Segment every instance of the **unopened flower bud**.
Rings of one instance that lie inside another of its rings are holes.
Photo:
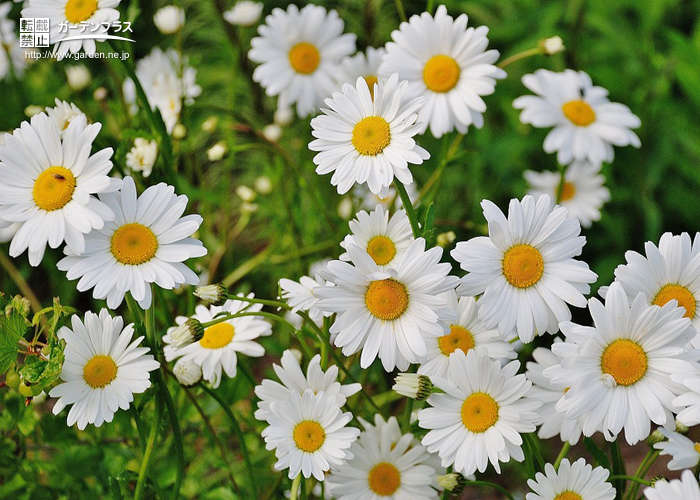
[[[202,370],[199,365],[192,361],[181,357],[175,364],[173,368],[173,373],[180,384],[186,387],[190,387],[198,383],[202,377]]]
[[[562,38],[558,36],[552,37],[540,40],[539,46],[545,55],[553,55],[566,49],[565,48]]]
[[[44,111],[44,108],[40,106],[36,105],[30,105],[26,107],[24,111],[26,116],[29,118]]]
[[[97,101],[101,101],[105,100],[108,96],[108,90],[104,87],[100,87],[96,88],[93,94],[93,98]]]
[[[236,188],[236,193],[243,201],[247,202],[251,202],[255,199],[256,195],[255,191],[248,187],[249,186],[241,185]]]
[[[458,473],[448,473],[450,474],[441,475],[437,477],[438,484],[445,490],[455,495],[460,494],[464,489],[466,485],[467,480],[464,476]]]
[[[155,14],[153,19],[154,23],[160,32],[164,34],[173,34],[179,31],[185,23],[185,13],[183,9],[173,5],[169,5],[158,10]]]
[[[456,236],[453,230],[448,232],[438,234],[436,239],[437,245],[441,247],[445,247],[455,241]]]
[[[186,127],[182,124],[178,123],[179,124],[176,124],[173,130],[172,135],[173,138],[179,140],[183,139],[186,135],[187,131]]]
[[[396,392],[404,396],[421,401],[427,399],[430,395],[432,393],[433,385],[428,376],[409,373],[401,373],[396,376],[395,383],[392,389]]]
[[[223,305],[228,299],[228,288],[220,283],[210,285],[200,286],[195,289],[194,294],[197,297],[214,305],[219,306]]]
[[[292,111],[291,107],[278,107],[274,114],[274,122],[280,126],[284,126],[289,125],[292,121],[294,117],[293,111]]]
[[[274,123],[268,125],[263,128],[262,133],[266,140],[273,142],[277,142],[281,138],[282,134],[282,130],[280,126]]]
[[[650,485],[651,487],[655,487],[655,484],[658,482],[668,482],[667,478],[665,476],[661,475],[660,476],[656,476],[651,479],[650,481]]]
[[[264,176],[260,176],[254,180],[254,186],[255,190],[259,193],[264,195],[269,194],[272,190],[272,183],[269,177]]]
[[[204,329],[200,321],[194,318],[190,318],[177,327],[170,333],[171,345],[176,348],[180,348],[200,340],[204,334]]]
[[[662,432],[658,429],[657,429],[651,433],[647,439],[647,444],[651,447],[653,448],[655,444],[660,443],[666,440],[666,438]]]
[[[214,132],[218,125],[219,121],[218,117],[216,116],[211,116],[208,118],[202,123],[201,128],[204,132],[210,133]]]
[[[213,146],[207,150],[207,156],[210,161],[214,162],[222,159],[227,152],[227,147],[223,141],[219,141]]]
[[[676,432],[685,435],[689,432],[689,427],[677,420],[676,423]]]

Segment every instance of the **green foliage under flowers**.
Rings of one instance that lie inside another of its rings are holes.
[[[486,197],[504,209],[509,199],[525,195],[524,169],[557,170],[555,157],[541,151],[546,131],[521,124],[511,101],[527,92],[519,79],[537,69],[583,69],[617,101],[627,105],[641,118],[641,149],[617,148],[614,163],[602,167],[613,197],[603,210],[602,220],[583,233],[588,239],[582,257],[600,277],[596,287],[610,282],[627,249],[641,250],[644,240],[656,241],[663,232],[697,231],[700,214],[696,200],[700,181],[700,70],[700,2],[681,0],[570,0],[446,1],[450,14],[468,13],[470,26],[488,25],[491,45],[505,57],[536,46],[540,39],[559,34],[568,49],[554,57],[536,56],[511,64],[487,104],[484,129],[471,131],[457,144],[453,134],[438,140],[426,135],[417,141],[432,154],[429,162],[412,169],[418,188],[427,187],[417,211],[430,243],[441,233],[454,230],[459,242],[486,232],[479,202]],[[119,48],[132,51],[131,64],[157,46],[182,48],[204,92],[181,116],[188,135],[173,142],[173,167],[169,170],[162,156],[149,179],[136,178],[139,191],[162,180],[175,185],[178,193],[189,196],[188,212],[205,216],[198,236],[210,252],[190,265],[213,282],[222,281],[234,292],[253,292],[260,298],[276,298],[279,278],[299,278],[318,259],[338,256],[348,223],[338,213],[339,196],[327,177],[315,174],[308,143],[311,136],[308,118],[286,127],[278,144],[264,140],[261,129],[272,121],[275,105],[250,78],[250,66],[243,58],[256,29],[233,29],[221,20],[217,9],[233,5],[230,0],[182,0],[188,18],[181,34],[165,37],[154,28],[151,17],[164,2],[125,0],[121,2],[122,18],[133,20],[136,44]],[[30,268],[24,254],[0,272],[0,372],[6,373],[6,386],[0,389],[0,498],[49,499],[131,498],[149,428],[139,415],[151,415],[157,384],[137,398],[130,411],[117,411],[113,423],[80,431],[65,426],[65,415],[53,416],[50,401],[27,400],[56,383],[64,354],[56,333],[74,311],[98,311],[106,304],[82,293],[55,268],[61,252],[49,249],[40,267]],[[252,389],[263,377],[273,377],[271,365],[286,348],[313,344],[318,338],[308,327],[296,332],[282,323],[274,325],[274,335],[263,340],[266,358],[239,357],[239,375],[234,379],[224,378],[216,392],[230,413],[200,387],[180,388],[173,377],[167,376],[184,439],[185,468],[181,497],[208,500],[249,500],[253,486],[248,465],[252,466],[259,498],[280,498],[289,485],[286,475],[273,471],[274,455],[266,450],[259,436],[264,425],[252,417],[255,401]],[[0,130],[12,130],[24,120],[28,105],[51,106],[55,97],[77,104],[93,121],[104,124],[92,150],[113,147],[115,171],[125,175],[125,156],[134,137],[159,138],[143,113],[130,118],[120,92],[126,73],[117,60],[83,60],[93,76],[88,88],[75,92],[68,87],[63,70],[75,62],[42,60],[30,68],[22,81],[0,81]],[[337,10],[348,31],[358,35],[358,49],[385,44],[400,21],[391,0],[315,2]],[[164,417],[146,491],[148,498],[172,498],[178,470],[177,439]],[[348,377],[362,382],[386,413],[399,414],[407,403],[391,392],[392,378],[376,365],[366,371],[353,362]],[[189,289],[172,293],[156,289],[155,293],[157,338],[182,314],[192,314],[196,300]],[[556,439],[544,444],[526,435],[527,466],[554,461],[561,445]],[[271,179],[271,193],[256,195],[254,212],[235,193],[236,186],[252,186],[260,175]],[[522,464],[506,464],[500,482],[520,489],[535,471]],[[607,445],[586,439],[589,461],[609,467]],[[205,151],[221,140],[229,149],[222,161],[210,162]],[[425,11],[425,2],[404,1],[407,16]],[[373,411],[360,393],[349,400],[350,408],[365,406],[367,419]],[[129,322],[143,323],[124,306],[118,312]],[[92,95],[99,86],[108,89],[108,98],[99,102]],[[218,120],[213,130],[203,131],[202,124],[213,116]],[[287,2],[265,1],[265,14]],[[574,320],[586,321],[585,312],[574,310]],[[536,345],[528,345],[521,354],[525,359]],[[20,5],[15,5],[12,18],[19,18]],[[231,415],[242,432],[233,432]],[[15,294],[31,298],[32,316],[28,303]],[[445,171],[430,185],[436,170]],[[251,464],[243,459],[244,443]]]

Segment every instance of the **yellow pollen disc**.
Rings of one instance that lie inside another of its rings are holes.
[[[576,189],[573,183],[568,182],[564,182],[562,189],[561,196],[561,201],[567,201],[573,199],[576,193]]]
[[[150,228],[138,223],[130,223],[119,227],[114,233],[111,239],[111,251],[117,261],[129,265],[138,265],[149,261],[155,256],[158,246],[158,240]]]
[[[562,110],[565,116],[574,124],[578,126],[587,126],[594,122],[596,117],[595,112],[589,104],[582,100],[576,100],[565,103],[562,107]]]
[[[604,373],[612,376],[619,385],[628,386],[636,383],[644,376],[648,368],[647,357],[646,353],[640,345],[633,341],[628,339],[618,339],[609,344],[604,351],[601,357],[601,368]]]
[[[108,385],[116,378],[117,370],[118,369],[116,364],[110,356],[104,355],[97,355],[90,359],[85,365],[83,369],[83,377],[86,383],[93,389],[102,388]]]
[[[216,349],[221,348],[229,344],[233,339],[235,332],[234,327],[228,323],[219,323],[206,328],[202,337],[199,342],[202,347],[210,349]]]
[[[303,42],[297,44],[290,50],[288,55],[291,66],[298,73],[307,75],[314,73],[320,62],[320,52],[315,46],[309,43]]]
[[[465,354],[473,348],[475,344],[474,339],[470,331],[459,325],[452,325],[449,334],[439,338],[438,339],[439,348],[444,355],[448,356],[460,348]]]
[[[700,454],[700,443],[695,443],[694,446],[695,451],[699,454]]]
[[[43,171],[37,178],[34,183],[33,190],[33,198],[38,207],[47,211],[52,211],[63,208],[67,203],[71,201],[76,185],[76,181],[71,171],[63,167],[54,166]]]
[[[390,463],[382,462],[374,466],[370,471],[368,477],[369,488],[376,494],[380,496],[392,496],[401,485],[401,475],[397,467]]]
[[[570,491],[566,491],[557,495],[554,499],[555,500],[583,500],[583,498],[578,494],[574,492]]]
[[[512,247],[505,252],[502,262],[502,269],[504,276],[509,283],[515,287],[520,288],[527,288],[532,286],[538,282],[542,276],[544,269],[544,263],[541,253],[535,248],[526,244],[520,244]]]
[[[371,116],[363,119],[356,124],[353,129],[352,143],[355,148],[360,154],[374,156],[379,154],[390,144],[391,138],[391,133],[389,123],[382,117]]]
[[[693,319],[696,309],[696,301],[694,295],[684,286],[676,284],[667,284],[660,289],[652,302],[653,305],[663,306],[669,301],[673,299],[677,300],[679,306],[684,308],[686,311],[685,317]]]
[[[480,392],[476,392],[467,397],[462,406],[461,412],[462,422],[469,431],[476,433],[483,433],[491,427],[498,421],[499,411],[499,405],[490,395]]]
[[[98,0],[68,0],[65,7],[65,15],[67,20],[73,24],[78,24],[91,18],[98,8]]]
[[[434,92],[443,93],[452,90],[458,83],[461,73],[460,67],[454,59],[445,55],[438,55],[431,58],[425,65],[423,72],[423,78],[427,88]]]
[[[369,75],[371,76],[367,76],[363,77],[369,88],[369,91],[373,101],[374,97],[374,86],[378,81],[378,77],[373,75]]]
[[[365,295],[365,302],[369,312],[379,319],[386,320],[394,320],[400,317],[406,310],[408,306],[408,293],[404,285],[392,279],[373,281],[369,286]]]
[[[325,440],[326,436],[325,431],[319,423],[314,421],[307,420],[301,422],[295,426],[293,433],[293,438],[296,445],[299,449],[305,452],[312,453],[321,448]]]
[[[367,244],[367,251],[377,265],[386,265],[393,259],[396,254],[396,247],[391,239],[382,235],[373,237]]]

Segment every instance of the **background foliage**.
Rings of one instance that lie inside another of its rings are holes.
[[[450,14],[468,13],[470,26],[488,25],[491,43],[504,57],[535,46],[539,39],[560,34],[568,50],[553,57],[532,57],[507,67],[508,76],[486,100],[488,108],[484,130],[470,130],[452,160],[444,166],[446,152],[454,137],[418,140],[433,156],[426,164],[412,169],[420,189],[443,164],[444,172],[424,195],[424,200],[435,200],[437,232],[455,230],[458,242],[483,233],[485,228],[479,202],[487,197],[505,209],[508,199],[525,195],[524,169],[556,170],[556,157],[544,153],[541,146],[547,131],[520,124],[512,99],[526,92],[520,77],[541,67],[557,71],[570,68],[588,71],[595,83],[609,89],[611,99],[628,105],[641,119],[642,149],[617,149],[615,163],[603,167],[613,196],[600,221],[587,231],[583,258],[600,277],[596,287],[610,282],[627,249],[641,250],[645,240],[657,240],[663,232],[698,231],[700,172],[700,21],[700,2],[693,0],[581,0],[561,1],[519,0],[446,2]],[[167,177],[160,165],[139,188],[161,181],[176,182],[178,192],[190,196],[189,211],[204,215],[200,236],[210,253],[194,265],[211,282],[223,280],[234,291],[254,291],[258,297],[274,298],[280,277],[299,278],[316,259],[338,256],[348,224],[337,214],[340,198],[326,176],[316,176],[307,145],[310,139],[309,120],[299,120],[285,129],[279,145],[264,140],[261,131],[271,121],[275,106],[249,78],[251,68],[243,58],[255,29],[238,29],[224,24],[217,12],[231,6],[226,0],[183,0],[188,22],[178,36],[163,37],[153,26],[152,15],[163,2],[121,1],[122,18],[134,20],[133,60],[144,56],[155,46],[181,48],[197,71],[197,81],[204,93],[182,115],[188,136],[174,143],[178,177]],[[0,498],[101,498],[126,494],[140,462],[141,446],[131,413],[118,411],[112,424],[80,432],[65,426],[65,416],[50,415],[51,400],[27,406],[16,390],[0,390]],[[55,97],[76,103],[93,121],[104,124],[94,148],[114,147],[115,170],[124,174],[124,156],[134,136],[148,136],[148,125],[126,115],[120,89],[125,74],[116,60],[82,60],[94,76],[88,88],[76,93],[67,86],[64,69],[74,61],[41,60],[31,67],[22,81],[0,81],[0,131],[18,127],[28,105],[51,106]],[[225,414],[214,400],[197,390],[174,390],[185,436],[186,476],[182,494],[188,498],[215,499],[247,498],[248,483],[238,443]],[[259,360],[238,360],[245,371],[233,380],[225,379],[217,390],[242,424],[258,475],[258,488],[276,499],[279,480],[288,488],[287,478],[272,471],[273,454],[265,451],[259,436],[260,424],[252,419],[254,381],[272,373],[270,366],[285,348],[297,345],[292,332],[276,325],[274,335],[261,341],[269,355]],[[347,30],[358,34],[358,48],[383,45],[399,22],[392,0],[316,2],[338,10]],[[12,262],[45,308],[55,297],[81,311],[97,310],[105,305],[78,291],[55,266],[60,252],[48,251],[40,268],[30,268],[24,255]],[[195,298],[185,291],[158,294],[158,326],[164,331],[176,315],[192,313]],[[164,437],[153,469],[160,489],[173,484],[176,465],[171,436]],[[234,189],[264,175],[272,179],[273,191],[255,198],[256,212],[244,211]],[[390,388],[390,377],[379,369],[360,372],[356,365],[352,371],[378,394]],[[228,145],[229,154],[219,162],[209,162],[205,151],[221,139]],[[6,270],[0,270],[0,288],[8,297],[21,292]],[[509,464],[505,475],[522,485],[528,472]],[[405,1],[408,15],[424,11],[424,2]],[[201,124],[213,115],[219,119],[214,132],[202,131]],[[94,100],[93,91],[104,86],[110,93],[105,101]],[[558,441],[542,451],[549,460],[559,450]],[[137,399],[136,412],[149,406],[149,394]],[[265,1],[266,14],[287,2]],[[0,258],[7,259],[8,244],[0,246]],[[19,19],[20,5],[15,5],[12,16]],[[204,425],[199,411],[208,417]]]

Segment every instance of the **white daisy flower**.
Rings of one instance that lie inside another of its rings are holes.
[[[7,16],[12,8],[12,3],[4,3],[0,5],[0,80],[6,78],[12,71],[16,77],[21,77],[27,65],[27,61],[25,58],[25,49],[21,47],[20,43],[15,30],[15,22]]]
[[[438,453],[444,466],[454,465],[454,470],[469,476],[476,471],[484,472],[489,461],[500,474],[500,462],[508,462],[512,458],[519,462],[524,461],[522,433],[534,432],[539,419],[535,412],[541,404],[539,400],[525,397],[532,385],[523,374],[517,375],[519,361],[513,361],[502,367],[500,360],[492,360],[484,354],[472,349],[466,354],[459,349],[450,356],[448,369],[455,385],[445,379],[433,378],[434,385],[443,390],[445,394],[432,394],[427,401],[431,407],[418,412],[419,427],[430,430],[421,441],[431,453]]]
[[[202,368],[203,378],[215,388],[220,385],[222,370],[229,378],[235,378],[237,371],[237,354],[240,353],[250,357],[262,357],[266,350],[254,340],[262,336],[269,336],[272,332],[271,325],[264,318],[252,316],[243,316],[218,323],[204,329],[203,337],[197,341],[178,348],[173,345],[171,334],[177,328],[172,326],[162,338],[165,344],[164,351],[165,358],[168,362],[178,358],[195,362]],[[241,312],[252,313],[259,312],[262,308],[262,304],[252,304],[246,301],[229,300],[222,306],[210,306],[198,305],[192,317],[202,323],[213,321],[222,313],[236,314]],[[189,318],[179,315],[176,319],[176,325],[183,325]],[[252,299],[253,294],[247,296]]]
[[[162,50],[157,47],[152,50],[150,54],[137,62],[136,67],[136,74],[143,87],[152,109],[160,111],[168,132],[172,132],[179,119],[182,108],[182,103],[192,104],[202,91],[201,87],[195,83],[197,70],[189,66],[186,58],[181,58],[179,53],[174,49]],[[137,112],[135,83],[130,79],[126,79],[123,86],[123,91],[126,102],[131,106],[132,114]]]
[[[689,361],[685,346],[695,334],[689,319],[683,317],[683,311],[672,302],[661,307],[648,305],[643,294],[639,294],[631,304],[619,282],[610,286],[604,305],[595,298],[589,299],[589,310],[595,326],[588,327],[569,322],[562,323],[561,328],[567,341],[552,345],[552,352],[563,358],[561,364],[545,369],[544,374],[558,387],[564,386],[570,388],[556,406],[557,411],[566,412],[567,418],[580,420],[585,437],[599,431],[603,432],[607,440],[613,441],[624,428],[626,441],[633,445],[649,436],[651,422],[661,425],[674,424],[672,412],[680,410],[672,400],[684,391],[681,385],[671,380],[671,375],[690,374],[697,370]]]
[[[686,318],[690,318],[696,330],[700,331],[700,309],[696,306],[700,300],[700,233],[696,233],[692,242],[689,234],[674,235],[670,233],[664,233],[659,240],[658,247],[651,242],[645,242],[646,257],[634,251],[626,251],[625,258],[628,264],[618,266],[615,271],[615,281],[619,282],[631,300],[641,293],[645,295],[647,303],[661,306],[675,299],[678,306],[684,309]]]
[[[698,481],[693,472],[689,470],[684,470],[680,480],[674,479],[669,482],[662,480],[655,481],[653,486],[645,489],[644,494],[647,500],[700,500],[700,488]]]
[[[673,400],[673,405],[682,409],[677,415],[677,421],[686,426],[692,426],[700,424],[700,370],[697,363],[693,363],[695,368],[690,374],[678,371],[680,372],[672,374],[671,379],[675,382],[679,382],[682,386],[681,394],[677,398]],[[689,349],[688,355],[694,355],[696,361],[699,354],[700,350],[696,349]],[[697,335],[693,338],[693,343],[697,343],[698,337]]]
[[[90,35],[95,37],[108,34],[108,26],[112,23],[119,20],[119,12],[117,8],[121,0],[26,0],[21,14],[21,18],[49,18],[49,27],[48,40],[51,45],[55,45],[54,52],[59,60],[69,52],[76,53],[82,48],[87,55],[96,53],[96,42],[101,40],[93,38],[63,41],[65,39]],[[62,24],[67,25],[68,29],[61,29]]]
[[[681,470],[696,467],[700,461],[700,443],[697,443],[680,433],[663,428],[658,429],[668,441],[656,442],[653,447],[660,451],[660,455],[669,455],[673,458],[668,463],[668,470]]]
[[[394,268],[381,269],[367,252],[353,244],[347,248],[352,264],[340,261],[331,261],[322,276],[337,286],[316,287],[314,294],[321,299],[317,306],[323,311],[339,313],[330,329],[331,334],[337,334],[333,342],[347,356],[361,350],[360,365],[366,369],[378,356],[387,372],[397,367],[404,372],[411,363],[424,363],[427,353],[426,338],[441,336],[450,331],[444,322],[456,319],[456,314],[438,294],[455,288],[458,278],[448,276],[451,266],[447,263],[440,263],[442,249],[438,247],[425,251],[425,239],[419,238],[414,241]]]
[[[520,96],[513,103],[514,108],[523,109],[519,121],[540,128],[554,127],[545,138],[544,145],[545,152],[550,153],[556,152],[559,163],[566,165],[575,160],[586,160],[594,164],[613,161],[614,156],[613,145],[641,147],[641,143],[637,135],[630,130],[641,126],[641,121],[623,104],[609,102],[608,91],[601,87],[593,86],[589,75],[581,71],[565,70],[562,74],[540,69],[533,74],[525,75],[522,80],[524,85],[537,95]]]
[[[502,337],[497,329],[486,329],[478,316],[478,311],[480,304],[474,297],[458,297],[455,291],[452,290],[439,295],[446,300],[450,309],[457,312],[458,318],[449,324],[450,332],[443,336],[426,338],[427,352],[427,361],[419,366],[418,373],[432,377],[451,379],[448,367],[450,355],[457,350],[461,350],[465,353],[472,349],[482,351],[492,359],[514,359],[516,355],[513,346]]]
[[[487,27],[467,28],[468,17],[463,13],[456,19],[449,16],[445,5],[439,5],[433,18],[428,12],[412,16],[409,21],[401,24],[400,29],[392,32],[393,41],[386,44],[386,54],[379,69],[381,75],[399,74],[399,79],[409,81],[408,93],[410,97],[424,96],[426,101],[419,111],[420,134],[425,132],[429,125],[432,136],[439,137],[454,130],[464,134],[471,124],[481,129],[486,105],[481,97],[494,93],[496,79],[505,77],[505,72],[494,65],[499,56],[498,50],[488,50]]]
[[[70,103],[66,101],[62,101],[57,98],[55,100],[55,107],[47,107],[45,111],[56,123],[62,136],[64,132],[67,128],[71,121],[77,117],[84,117],[87,124],[87,116],[74,103]]]
[[[487,328],[497,327],[502,335],[508,335],[515,329],[523,343],[531,342],[536,335],[558,332],[560,321],[568,321],[572,315],[567,304],[585,308],[585,294],[590,293],[590,286],[597,278],[585,262],[573,259],[581,253],[585,240],[580,234],[580,225],[577,219],[568,218],[567,209],[553,205],[548,195],[536,199],[528,195],[521,200],[511,199],[507,218],[496,205],[485,199],[481,204],[489,229],[489,237],[477,237],[457,244],[450,254],[468,274],[464,276],[458,293],[471,296],[482,294],[479,316]]]
[[[133,338],[133,324],[124,327],[123,319],[119,316],[112,318],[106,309],[102,309],[98,315],[89,311],[85,313],[84,322],[76,315],[71,317],[71,328],[62,327],[57,335],[66,341],[65,358],[60,377],[64,382],[50,390],[50,396],[59,398],[53,408],[53,413],[57,414],[68,405],[73,405],[68,413],[67,424],[71,426],[76,423],[82,431],[89,423],[99,427],[105,422],[111,422],[115,413],[119,408],[127,410],[134,398],[133,394],[143,393],[151,385],[149,372],[158,369],[160,365],[153,357],[147,347],[138,347],[144,337]]]
[[[358,78],[355,86],[344,84],[341,92],[336,92],[324,102],[331,109],[322,109],[323,114],[311,119],[312,135],[317,138],[309,144],[309,149],[320,152],[313,159],[318,174],[322,175],[332,172],[331,184],[338,187],[339,194],[344,194],[355,184],[366,183],[372,193],[385,197],[395,177],[404,184],[410,184],[414,181],[407,164],[421,164],[430,157],[428,152],[416,144],[413,138],[419,131],[420,126],[416,124],[417,112],[425,102],[422,97],[406,100],[407,82],[399,82],[395,74],[385,81],[381,79],[374,85],[374,100],[364,78]]]
[[[527,494],[525,500],[613,500],[617,492],[607,480],[610,474],[608,470],[599,466],[594,468],[581,458],[572,464],[565,457],[561,462],[557,471],[550,462],[545,465],[544,473],[538,472],[534,479],[528,479],[528,486],[534,491]]]
[[[55,249],[65,241],[71,252],[80,253],[85,250],[85,233],[103,228],[105,222],[114,219],[114,212],[92,195],[96,193],[104,193],[118,190],[122,182],[107,176],[113,166],[110,160],[113,151],[109,147],[91,155],[92,143],[101,128],[101,124],[88,125],[84,116],[75,117],[62,134],[54,120],[43,112],[32,117],[30,122],[24,122],[11,135],[6,133],[4,145],[0,145],[0,219],[22,223],[10,246],[10,256],[16,257],[28,249],[30,265],[36,266],[41,262],[47,245]]]
[[[301,395],[309,388],[315,393],[323,392],[335,398],[335,404],[339,407],[344,406],[348,398],[358,392],[362,388],[359,383],[341,385],[337,380],[338,376],[338,366],[332,365],[324,372],[320,364],[320,355],[315,355],[309,363],[305,375],[301,367],[300,361],[291,350],[287,349],[283,353],[280,365],[274,364],[273,368],[281,383],[266,378],[255,389],[255,393],[260,399],[255,414],[255,418],[261,421],[265,420],[269,421],[272,414],[270,407],[272,403],[289,400],[291,391]]]
[[[307,276],[302,276],[298,282],[284,278],[279,281],[281,292],[281,298],[285,300],[292,308],[291,312],[307,311],[311,320],[318,324],[322,322],[324,317],[333,315],[329,312],[325,312],[318,308],[317,304],[320,299],[314,294],[314,288],[324,286],[331,285],[316,272],[314,278]]]
[[[375,210],[369,213],[361,211],[356,214],[356,219],[349,222],[351,234],[345,237],[341,245],[345,249],[354,244],[365,250],[379,267],[394,265],[399,262],[410,245],[414,240],[410,222],[404,210],[399,210],[390,217],[388,212],[382,205],[378,205]],[[340,260],[350,260],[349,254],[346,252],[340,255]]]
[[[152,297],[150,284],[154,283],[163,289],[174,289],[184,284],[197,285],[200,278],[183,263],[186,259],[204,256],[208,252],[199,240],[190,237],[200,227],[202,217],[194,214],[181,217],[187,206],[187,196],[174,194],[174,188],[163,183],[149,187],[137,198],[136,188],[132,177],[125,177],[121,193],[100,194],[100,200],[116,213],[115,221],[107,222],[103,228],[94,230],[86,236],[86,250],[82,255],[65,248],[66,256],[58,264],[59,270],[66,271],[68,280],[80,278],[76,288],[81,292],[92,288],[95,299],[106,299],[109,308],[116,309],[122,302],[125,294],[129,291],[143,309],[150,307]]]
[[[126,164],[133,172],[142,172],[143,177],[147,178],[151,173],[158,156],[158,146],[157,141],[145,139],[139,137],[134,140],[134,144],[130,151],[126,154]]]
[[[604,186],[605,178],[600,172],[600,166],[592,164],[586,161],[575,161],[566,168],[563,187],[561,189],[560,205],[568,209],[570,216],[578,219],[583,227],[587,228],[591,226],[593,222],[600,220],[602,206],[610,200],[610,191]],[[546,171],[541,173],[530,170],[524,171],[524,177],[528,184],[528,193],[536,198],[542,195],[548,195],[552,200],[556,200],[561,185],[561,175],[557,172]]]
[[[379,80],[379,66],[383,57],[386,52],[385,48],[378,48],[368,47],[365,52],[359,52],[352,56],[347,57],[340,61],[339,72],[336,78],[339,85],[348,84],[354,84],[360,76],[364,78],[369,88],[371,96],[374,97],[374,84]]]
[[[439,498],[437,475],[445,472],[435,456],[430,454],[411,433],[402,434],[396,417],[391,417],[385,422],[381,415],[375,414],[374,426],[360,418],[361,423],[365,429],[352,446],[350,450],[354,457],[337,470],[331,472],[328,478],[328,492],[337,500],[374,500],[378,498],[389,498],[393,500],[430,500]]]
[[[558,435],[562,442],[569,442],[572,446],[579,442],[582,432],[581,424],[577,419],[572,420],[567,418],[566,413],[557,411],[555,406],[569,389],[565,384],[555,384],[543,373],[547,368],[559,365],[562,359],[547,348],[539,347],[534,350],[532,354],[535,361],[526,363],[526,375],[533,385],[529,395],[542,401],[543,405],[538,411],[542,422],[537,435],[542,439],[548,439]],[[559,341],[558,337],[555,342]]]
[[[275,448],[278,460],[275,464],[275,470],[290,469],[288,474],[290,479],[302,474],[307,478],[313,475],[319,481],[323,481],[326,473],[333,467],[338,467],[353,456],[349,449],[360,433],[359,429],[346,426],[353,417],[349,412],[343,413],[336,403],[336,398],[324,392],[315,393],[310,388],[300,394],[291,390],[288,399],[271,404],[270,409],[272,414],[269,418],[270,425],[262,431],[262,435],[268,445],[268,449]]]
[[[237,1],[234,6],[223,14],[223,17],[225,21],[231,24],[245,27],[249,27],[257,23],[262,15],[263,7],[263,3],[246,0]]]
[[[258,29],[259,36],[251,40],[251,49],[248,54],[251,61],[262,64],[253,72],[253,79],[264,87],[268,96],[279,96],[284,106],[296,104],[297,114],[301,117],[305,117],[317,111],[324,99],[334,91],[337,85],[335,81],[338,60],[355,52],[355,34],[343,34],[344,24],[335,10],[328,11],[323,7],[315,5],[307,5],[300,10],[296,5],[289,5],[286,11],[276,7]]]
[[[185,23],[185,13],[183,9],[174,5],[169,5],[159,9],[155,14],[153,18],[154,23],[160,32],[167,35],[177,33],[182,28]]]
[[[67,82],[72,91],[79,92],[87,87],[90,83],[92,79],[92,76],[88,68],[82,64],[77,64],[66,67],[65,71]]]
[[[202,369],[198,364],[190,360],[180,357],[174,365],[172,371],[180,384],[186,387],[191,387],[198,383],[202,378]]]

